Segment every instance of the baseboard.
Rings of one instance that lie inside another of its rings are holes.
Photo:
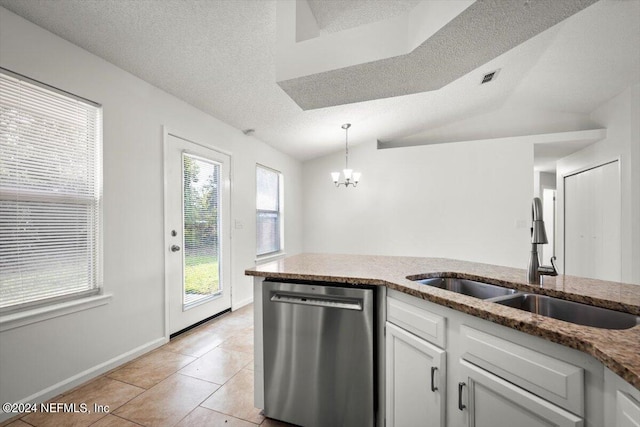
[[[249,304],[253,303],[253,296],[250,297],[244,300],[232,303],[232,311],[235,311]]]
[[[88,381],[146,353],[159,347],[168,342],[168,338],[162,337],[138,347],[132,350],[117,356],[105,362],[88,369],[29,396],[14,403],[41,403]],[[0,412],[0,423],[12,418],[17,414]]]

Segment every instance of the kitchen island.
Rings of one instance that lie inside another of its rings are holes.
[[[521,291],[539,294],[640,315],[640,286],[636,285],[567,276],[545,277],[543,286],[533,286],[526,283],[526,270],[455,260],[434,258],[315,254],[301,254],[247,270],[245,274],[257,277],[256,284],[263,278],[344,284],[355,286],[368,285],[384,287],[391,294],[401,294],[477,318],[584,353],[594,358],[610,371],[629,385],[635,397],[640,389],[640,326],[624,329],[603,329],[570,323],[486,301],[469,296],[419,284],[416,280],[431,277],[449,277],[474,280],[507,287]]]

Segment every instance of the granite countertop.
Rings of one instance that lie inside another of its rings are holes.
[[[624,330],[610,330],[578,325],[527,312],[429,286],[420,285],[406,278],[417,279],[442,276],[472,279],[603,307],[640,315],[640,285],[627,284],[570,276],[545,277],[543,287],[528,285],[526,281],[526,270],[450,259],[405,257],[321,254],[301,254],[245,270],[247,275],[280,279],[291,279],[367,285],[379,285],[418,297],[481,318],[582,351],[593,356],[614,372],[640,390],[640,325]]]

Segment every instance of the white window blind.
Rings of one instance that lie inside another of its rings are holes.
[[[256,169],[257,185],[257,255],[264,255],[277,252],[282,250],[281,207],[281,174],[271,169],[258,165]]]
[[[183,299],[184,308],[221,294],[220,277],[220,251],[221,247],[220,236],[221,225],[220,221],[221,203],[220,183],[221,179],[221,164],[183,152],[183,252],[184,271],[183,282],[184,286]]]
[[[89,102],[0,69],[0,310],[6,312],[54,301],[97,293],[101,285],[100,260],[101,146],[101,108]]]

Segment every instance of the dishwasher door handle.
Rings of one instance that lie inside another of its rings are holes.
[[[321,297],[309,295],[299,295],[287,293],[274,292],[270,300],[272,302],[307,305],[308,306],[314,306],[326,308],[334,308],[352,310],[362,311],[362,301],[355,299],[342,299],[327,297]]]

